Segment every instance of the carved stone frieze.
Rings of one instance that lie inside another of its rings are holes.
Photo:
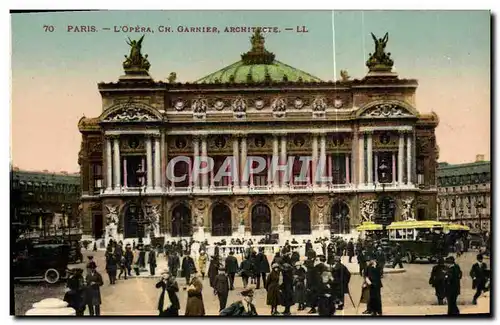
[[[271,108],[273,112],[273,116],[278,117],[284,117],[286,114],[286,110],[287,104],[285,99],[281,97],[277,97],[279,98],[276,98],[272,101]]]
[[[361,222],[372,221],[374,220],[375,212],[376,208],[377,200],[370,199],[366,199],[366,200],[361,201],[360,210]]]
[[[130,102],[128,103],[120,104],[118,108],[113,108],[113,111],[104,118],[104,122],[138,122],[157,121],[160,119],[151,112],[148,106],[141,103]]]
[[[312,105],[312,113],[313,117],[318,118],[323,118],[325,117],[325,113],[327,106],[327,100],[323,97],[317,97],[313,100]]]
[[[232,104],[232,108],[234,117],[239,118],[245,117],[246,116],[247,104],[246,100],[244,98],[240,97],[234,100]]]
[[[193,117],[198,118],[204,118],[206,117],[206,113],[208,106],[207,100],[206,99],[198,98],[200,99],[195,99],[193,100],[191,105],[191,109],[193,113]]]
[[[409,117],[414,116],[404,108],[398,105],[394,104],[386,103],[376,105],[367,111],[363,113],[363,117],[378,118]]]

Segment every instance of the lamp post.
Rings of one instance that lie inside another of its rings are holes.
[[[382,198],[379,198],[379,209],[378,213],[382,224],[383,230],[383,235],[386,239],[388,236],[387,232],[388,220],[388,209],[391,208],[387,203],[385,195],[385,187],[389,181],[388,177],[389,175],[388,170],[389,172],[389,167],[386,161],[383,159],[378,169],[378,178],[382,187]]]
[[[138,203],[137,216],[135,219],[136,223],[138,227],[138,246],[143,244],[144,221],[143,215],[142,196],[142,192],[143,180],[146,175],[146,173],[143,169],[141,164],[138,165],[138,170],[136,171],[137,183],[139,188],[138,193]]]

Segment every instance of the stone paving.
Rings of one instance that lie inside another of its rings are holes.
[[[385,315],[435,315],[446,314],[447,306],[437,306],[434,294],[434,289],[427,284],[432,264],[417,264],[405,265],[406,273],[396,274],[387,274],[383,279],[384,286],[382,290],[383,308]],[[101,309],[103,315],[156,315],[159,292],[155,287],[155,283],[159,280],[154,278],[132,278],[118,281],[116,285],[109,285],[104,268],[104,258],[102,252],[94,252],[99,270],[105,279],[105,283],[101,290],[103,301]],[[472,289],[472,282],[468,274],[471,266],[475,259],[475,253],[468,253],[457,260],[463,272],[462,287],[462,293],[458,300],[459,306],[462,313],[472,313],[489,312],[489,298],[482,298],[477,306],[472,305],[471,300],[474,293]],[[208,279],[205,277],[203,295],[207,315],[217,315],[219,306],[217,298],[209,286]],[[266,304],[266,291],[261,288],[255,292],[254,301],[259,315],[270,315],[270,309]],[[360,298],[362,278],[354,272],[350,284],[353,299],[356,305]],[[178,283],[180,287],[179,297],[181,304],[180,314],[183,315],[187,297],[184,279],[179,278]],[[236,290],[229,293],[228,304],[242,297],[238,294],[242,288],[241,278],[237,277],[235,281]],[[356,315],[356,310],[346,295],[346,310],[338,315]],[[293,315],[307,315],[305,311],[297,312],[295,305],[291,310]],[[364,310],[364,306],[360,305],[358,314]],[[163,257],[159,257],[157,262],[161,263]],[[161,269],[159,267],[156,272],[160,273]]]

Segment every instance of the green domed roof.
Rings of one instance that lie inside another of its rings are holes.
[[[262,35],[258,27],[251,39],[252,45],[252,49],[248,52],[241,55],[243,59],[220,70],[210,74],[196,81],[196,83],[245,83],[278,82],[320,82],[322,80],[308,73],[285,64],[275,59],[275,55],[267,51],[264,46],[264,38]]]

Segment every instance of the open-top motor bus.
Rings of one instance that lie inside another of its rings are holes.
[[[445,244],[447,228],[447,224],[442,222],[425,220],[427,221],[404,221],[391,223],[387,228],[390,242],[399,244],[407,263],[411,263],[418,259],[426,259],[432,262],[436,261],[441,256],[447,256],[447,250]]]

